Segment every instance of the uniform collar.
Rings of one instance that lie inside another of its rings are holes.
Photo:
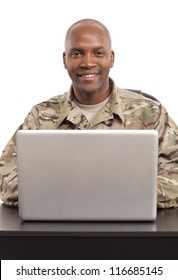
[[[59,126],[65,119],[75,124],[77,124],[80,117],[81,120],[81,112],[75,101],[72,85],[69,90],[65,95],[65,100],[63,105],[63,109],[61,111],[58,122],[59,122]],[[114,115],[118,115],[120,119],[124,122],[125,122],[123,114],[123,105],[119,95],[120,89],[115,85],[114,81],[110,78],[110,84],[111,92],[110,97],[107,104],[105,105],[104,109],[108,111],[108,116],[103,121],[107,119],[113,119]]]

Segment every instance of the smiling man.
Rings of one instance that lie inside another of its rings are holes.
[[[63,59],[64,65],[67,70],[72,82],[72,84],[68,92],[50,99],[34,106],[25,119],[23,124],[19,126],[17,130],[22,129],[105,129],[153,129],[158,131],[159,135],[158,181],[157,196],[157,206],[163,208],[178,207],[178,129],[175,123],[169,116],[165,108],[156,100],[150,96],[135,92],[119,88],[109,76],[110,69],[113,67],[114,59],[114,53],[111,48],[111,39],[108,29],[101,23],[92,19],[83,19],[73,24],[67,32],[65,42],[65,51],[63,54]],[[16,132],[8,143],[3,152],[0,161],[0,197],[7,205],[14,206],[18,206],[18,176],[16,158]]]
[[[79,103],[87,105],[91,105],[99,103],[103,101],[108,97],[110,93],[109,80],[109,72],[111,67],[113,67],[114,59],[114,53],[111,49],[111,40],[110,35],[107,29],[102,24],[95,21],[89,20],[85,20],[77,23],[72,26],[68,31],[66,36],[65,45],[65,51],[63,55],[64,60],[64,64],[73,83],[73,88],[74,94],[76,99]]]

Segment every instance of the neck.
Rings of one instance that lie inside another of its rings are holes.
[[[88,92],[80,91],[73,89],[73,93],[77,102],[84,105],[93,105],[98,104],[102,102],[108,98],[110,94],[110,87],[108,84],[108,88],[104,91],[100,92]]]

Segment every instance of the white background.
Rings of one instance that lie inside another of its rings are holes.
[[[62,54],[64,50],[64,37],[69,26],[78,20],[87,17],[96,19],[104,23],[110,31],[113,41],[113,49],[116,55],[115,66],[111,71],[110,75],[120,87],[139,89],[157,97],[167,109],[171,117],[178,123],[178,115],[176,98],[178,91],[177,79],[178,67],[178,42],[177,38],[178,18],[177,0],[93,0],[87,1],[77,0],[0,0],[0,152],[16,129],[23,121],[32,106],[57,94],[61,94],[69,88],[70,81],[62,62]]]

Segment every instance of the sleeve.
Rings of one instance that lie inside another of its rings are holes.
[[[17,188],[18,183],[17,182],[17,169],[16,158],[15,137],[15,133],[13,136],[7,144],[5,148],[2,153],[2,155],[0,161],[0,198],[4,203],[8,205],[17,206],[18,199]]]
[[[19,126],[14,134],[7,144],[5,148],[2,153],[0,160],[0,198],[6,205],[13,206],[18,206],[18,182],[17,171],[16,150],[16,132],[21,129],[39,129],[38,118],[38,112],[37,110],[34,106],[31,111],[26,118],[23,124]]]
[[[174,122],[169,116],[167,112],[163,106],[161,106],[161,111],[160,116],[158,121],[156,129],[158,130],[159,134],[159,147],[158,170],[158,179],[157,200],[157,208],[165,208],[178,207],[178,128]]]

